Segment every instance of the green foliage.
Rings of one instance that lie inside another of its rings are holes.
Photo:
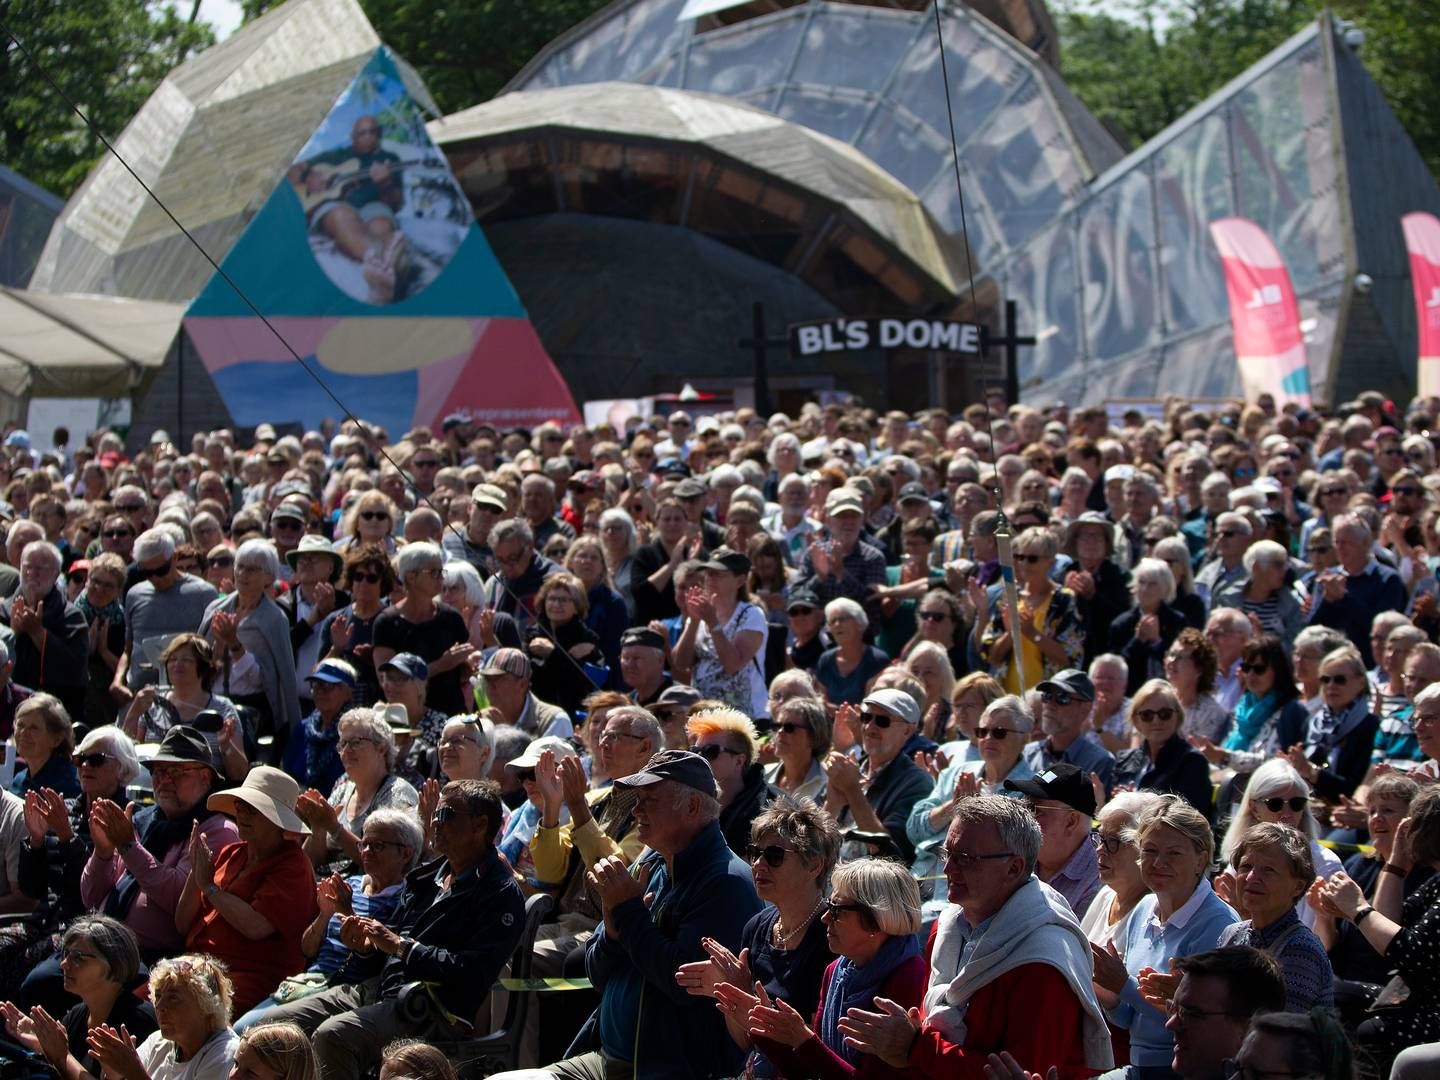
[[[546,44],[604,6],[609,0],[454,0],[440,5],[431,0],[360,0],[361,6],[382,40],[420,72],[442,112],[450,113],[489,100]],[[277,0],[242,0],[247,20],[277,5]]]
[[[109,139],[116,137],[170,69],[187,55],[213,43],[209,26],[189,24],[172,11],[137,0],[0,0],[0,26],[4,26],[6,50],[0,57],[0,162],[62,197],[68,197],[93,166],[104,149],[37,68],[37,64]],[[34,63],[9,40],[12,33],[34,57]]]
[[[1079,98],[1131,148],[1148,139],[1317,17],[1324,5],[1320,0],[1189,0],[1066,0],[1053,6],[1061,41],[1061,71]],[[1440,52],[1440,25],[1433,17],[1433,0],[1339,0],[1330,4],[1337,16],[1353,20],[1367,35],[1360,55],[1433,172],[1440,176],[1440,68],[1433,60]]]

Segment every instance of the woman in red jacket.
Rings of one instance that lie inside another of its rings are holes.
[[[917,885],[905,866],[888,860],[860,859],[836,868],[823,918],[830,948],[838,957],[826,970],[813,1026],[785,1002],[769,999],[762,989],[760,998],[724,983],[715,992],[722,1011],[748,1014],[752,1039],[787,1078],[812,1077],[822,1080],[900,1076],[905,1074],[846,1042],[838,1024],[850,1008],[874,1008],[876,997],[890,999],[907,1008],[921,1004],[928,970],[917,936],[920,925],[920,899]]]

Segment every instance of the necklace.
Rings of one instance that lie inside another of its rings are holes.
[[[816,905],[797,928],[784,935],[780,933],[781,928],[780,921],[778,917],[772,928],[772,942],[775,947],[781,949],[786,949],[791,941],[808,927],[810,923],[825,905],[825,901],[822,897]]]

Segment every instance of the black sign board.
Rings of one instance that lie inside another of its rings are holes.
[[[843,317],[789,325],[788,333],[791,355],[797,358],[836,352],[900,348],[949,353],[981,354],[983,329],[977,324],[942,319],[852,318]]]

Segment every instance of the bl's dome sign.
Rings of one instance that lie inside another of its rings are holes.
[[[865,350],[873,348],[905,348],[928,351],[977,354],[981,351],[981,327],[976,324],[938,319],[836,318],[791,325],[788,329],[791,354],[797,357],[807,357],[826,353]]]

